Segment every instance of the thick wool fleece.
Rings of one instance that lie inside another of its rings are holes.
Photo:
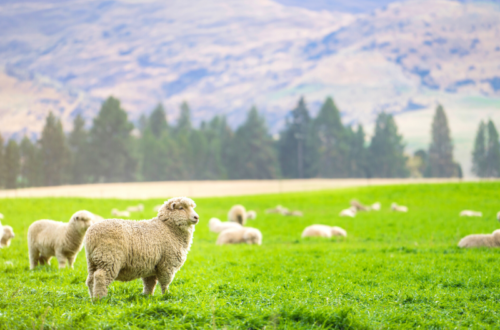
[[[302,234],[302,237],[324,237],[329,238],[333,236],[342,236],[346,237],[347,236],[347,232],[343,229],[339,227],[331,227],[326,225],[322,225],[316,224],[305,228]]]
[[[458,244],[459,247],[463,248],[486,247],[500,247],[500,230],[496,230],[491,234],[480,234],[470,235],[463,238]]]
[[[247,213],[245,207],[241,205],[234,205],[230,210],[228,214],[228,221],[238,223],[243,226],[246,224],[247,218]]]
[[[157,217],[150,220],[136,221],[111,219],[94,224],[88,231],[85,239],[88,273],[87,284],[91,298],[100,298],[107,295],[107,288],[113,280],[124,281],[130,281],[141,277],[144,285],[143,294],[153,294],[158,280],[160,282],[162,293],[166,292],[176,273],[184,263],[191,245],[194,231],[199,219],[194,209],[196,205],[191,199],[185,197],[171,198],[159,209]]]
[[[50,259],[55,256],[59,263],[59,268],[64,268],[67,262],[72,269],[73,264],[79,251],[82,249],[84,236],[87,230],[92,224],[94,218],[92,213],[85,211],[78,211],[73,215],[68,223],[64,223],[51,220],[39,220],[30,225],[28,232],[28,243],[30,263],[30,268],[34,269],[39,263],[43,265],[50,263]]]
[[[216,242],[217,245],[234,244],[246,243],[247,244],[254,244],[261,245],[262,241],[262,234],[258,229],[254,228],[246,227],[241,228],[227,229],[220,233]]]
[[[0,247],[6,247],[10,246],[11,239],[16,236],[15,235],[14,232],[11,226],[3,226],[3,234],[1,237],[0,243]]]

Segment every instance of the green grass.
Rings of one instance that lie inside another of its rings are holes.
[[[63,198],[26,199],[0,199],[0,210],[5,216],[3,223],[13,227],[17,235],[10,248],[0,249],[0,329],[77,329],[81,328],[106,329],[402,329],[500,328],[500,249],[461,250],[456,245],[461,237],[474,233],[489,233],[500,227],[494,216],[500,209],[500,182],[372,187],[330,191],[221,198],[196,198],[197,210],[201,218],[188,259],[171,284],[169,293],[163,296],[158,288],[154,297],[141,296],[142,282],[138,280],[126,283],[118,282],[111,284],[109,297],[94,303],[90,301],[85,283],[87,273],[84,251],[79,254],[74,269],[59,270],[55,258],[50,265],[29,271],[26,235],[29,223],[41,218],[67,221],[74,211],[84,208],[107,217],[113,207],[122,208],[140,201]],[[207,223],[210,217],[226,218],[227,210],[236,202],[258,211],[258,218],[248,225],[261,229],[264,238],[262,246],[215,246],[216,235],[208,231]],[[348,239],[300,239],[301,232],[308,225],[317,223],[341,226],[348,231]],[[354,197],[365,203],[382,202],[381,212],[361,213],[354,219],[339,218],[338,214]],[[264,213],[265,209],[278,204],[304,211],[304,217],[285,217]],[[483,218],[460,218],[457,213],[466,208],[483,211]],[[151,208],[163,200],[146,200],[146,212],[137,214],[137,218],[150,218],[155,215]],[[388,208],[392,201],[409,206],[409,214],[391,213]]]

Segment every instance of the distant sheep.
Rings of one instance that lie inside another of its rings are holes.
[[[3,226],[3,233],[1,237],[0,244],[0,246],[1,248],[10,246],[11,239],[15,237],[15,235],[12,227],[10,226]]]
[[[239,223],[233,222],[220,222],[222,221],[216,218],[211,218],[209,221],[209,227],[210,231],[215,233],[219,233],[225,230],[235,228],[242,228],[242,227]]]
[[[289,211],[287,210],[282,212],[282,215],[287,216],[303,216],[303,212],[297,210],[293,211]]]
[[[378,211],[381,209],[381,203],[379,202],[377,202],[371,205],[371,210]]]
[[[500,221],[500,212],[498,212],[497,215],[497,220]]]
[[[352,207],[354,207],[356,211],[356,212],[363,211],[370,211],[370,207],[368,207],[362,204],[358,201],[354,199],[350,201],[350,203]]]
[[[156,217],[150,220],[135,221],[116,219],[110,219],[96,224],[90,227],[85,238],[85,243],[88,271],[87,284],[91,298],[101,298],[107,295],[109,284],[114,281],[130,281],[142,277],[143,285],[143,294],[153,295],[158,280],[160,282],[162,294],[166,292],[176,273],[182,266],[186,260],[192,241],[195,226],[199,221],[198,215],[193,209],[197,206],[191,199],[184,197],[177,197],[169,200],[160,208]]]
[[[143,212],[144,208],[144,205],[143,204],[139,204],[136,206],[131,206],[127,207],[127,211],[130,212]]]
[[[128,211],[120,211],[117,209],[112,209],[111,213],[113,216],[120,217],[130,217],[130,212]]]
[[[54,255],[59,263],[59,268],[64,268],[68,262],[69,267],[73,268],[73,264],[79,251],[82,249],[84,236],[87,230],[92,224],[94,218],[92,213],[83,210],[77,212],[73,215],[68,223],[59,222],[51,220],[38,220],[31,224],[28,230],[28,243],[30,263],[30,269],[34,269],[38,264],[50,264],[50,260]]]
[[[462,239],[458,244],[459,247],[464,248],[487,247],[500,247],[500,230],[496,230],[491,234],[476,234],[467,236]]]
[[[0,214],[0,220],[5,218],[4,217],[4,216],[1,212]]]
[[[286,212],[288,211],[288,209],[281,206],[282,205],[277,205],[276,207],[271,209],[267,209],[265,212],[269,214],[272,213],[279,213],[283,214],[281,213]]]
[[[247,217],[247,213],[245,207],[242,205],[237,204],[239,205],[234,205],[230,210],[228,214],[228,221],[238,223],[243,226],[246,224]]]
[[[355,217],[357,212],[355,207],[350,207],[352,208],[342,210],[339,214],[342,217],[350,217],[354,218]]]
[[[262,234],[258,229],[254,228],[246,227],[241,228],[227,229],[220,233],[217,239],[216,243],[217,245],[236,244],[244,243],[249,244],[254,244],[261,245],[262,241]]]
[[[408,212],[408,207],[399,205],[396,203],[392,203],[391,206],[391,210],[397,212]]]
[[[480,212],[469,210],[462,210],[459,215],[462,217],[482,217],[482,212]]]
[[[312,225],[305,228],[302,234],[302,238],[307,237],[324,237],[329,238],[333,236],[341,236],[345,237],[347,236],[347,232],[343,229],[339,227],[331,227],[326,225],[322,225],[316,224],[317,225]]]
[[[250,220],[255,220],[257,216],[257,215],[256,211],[252,210],[249,210],[247,213],[247,219]]]

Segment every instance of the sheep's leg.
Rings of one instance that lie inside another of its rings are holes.
[[[93,291],[94,287],[94,272],[89,269],[88,272],[88,276],[86,282],[87,287],[88,287],[90,298],[93,299],[94,297]]]
[[[143,294],[146,295],[154,295],[155,288],[157,283],[157,277],[155,276],[149,276],[151,277],[142,278],[143,284],[144,285],[143,290]]]
[[[69,267],[72,269],[74,268],[73,265],[75,261],[76,257],[76,254],[75,256],[70,257],[69,256],[67,260],[68,260]]]
[[[50,258],[46,257],[42,255],[40,255],[39,258],[40,265],[50,265]]]
[[[175,275],[175,271],[172,269],[165,269],[165,270],[158,274],[158,279],[160,283],[162,291],[162,295],[169,291],[168,290],[169,285],[173,280]]]
[[[40,254],[40,253],[37,249],[33,247],[29,247],[29,253],[30,265],[30,269],[34,269],[38,265]]]
[[[56,256],[57,259],[59,264],[59,268],[65,268],[66,266],[67,258],[61,253],[57,253]]]
[[[100,269],[98,269],[98,270],[94,272],[94,297],[101,298],[107,296],[108,290],[108,285],[116,278],[116,274],[114,277],[110,270]]]

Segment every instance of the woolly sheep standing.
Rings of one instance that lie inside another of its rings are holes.
[[[14,231],[13,230],[11,226],[3,226],[3,234],[1,237],[0,244],[0,248],[6,247],[10,246],[11,239],[15,237]],[[0,225],[1,227],[1,223]]]
[[[244,206],[237,204],[239,205],[234,205],[230,210],[228,214],[228,221],[238,223],[243,226],[246,224],[247,217],[247,213]]]
[[[92,224],[94,218],[92,213],[84,210],[75,212],[68,223],[64,223],[51,220],[39,220],[30,225],[28,232],[28,243],[30,263],[30,269],[34,269],[38,264],[50,264],[50,260],[54,255],[59,263],[59,268],[64,268],[67,262],[72,269],[77,255],[83,246],[83,241],[86,231]]]
[[[467,236],[462,239],[458,244],[459,247],[463,248],[486,247],[500,247],[500,230],[496,230],[491,234],[476,234]]]
[[[339,227],[333,226],[335,227],[331,227],[326,225],[322,225],[316,224],[317,225],[312,225],[305,228],[302,234],[302,238],[307,237],[323,237],[330,238],[333,236],[341,236],[345,237],[347,236],[347,232],[343,229]]]
[[[262,234],[258,229],[254,228],[246,227],[241,228],[227,229],[220,233],[217,239],[216,243],[217,245],[234,244],[246,243],[247,244],[254,244],[261,245],[262,241]]]
[[[199,216],[193,209],[197,206],[191,199],[184,197],[177,197],[169,200],[160,208],[156,217],[150,220],[137,221],[110,219],[93,225],[88,231],[85,239],[88,273],[87,284],[91,298],[100,298],[106,296],[110,283],[116,280],[121,281],[130,281],[142,277],[143,285],[143,294],[152,295],[159,280],[163,294],[166,292],[176,273],[184,263],[191,245],[195,226],[199,221]]]
[[[404,206],[401,206],[396,203],[392,203],[391,206],[391,210],[397,212],[408,212],[408,207]]]
[[[460,212],[459,216],[464,217],[482,217],[482,212],[480,212],[469,210],[464,210]]]
[[[211,218],[209,221],[209,230],[215,233],[219,233],[225,230],[235,228],[242,228],[242,227],[239,223],[233,222],[220,222],[222,221],[216,218]]]
[[[350,217],[354,218],[356,215],[356,208],[352,207],[351,208],[342,210],[339,214],[342,217]]]

